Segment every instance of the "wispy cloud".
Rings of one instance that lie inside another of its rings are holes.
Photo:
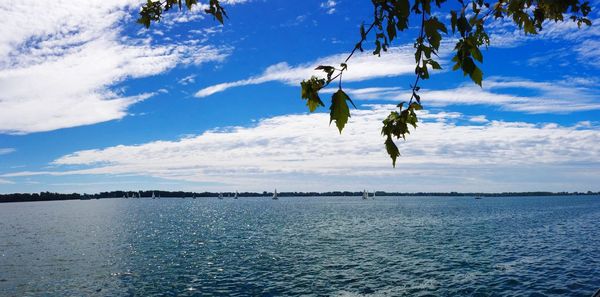
[[[349,82],[366,80],[376,78],[396,76],[414,73],[414,56],[412,52],[412,47],[408,46],[392,48],[380,57],[374,56],[371,52],[357,53],[353,59],[347,70],[344,74],[344,80]],[[322,72],[313,70],[317,65],[339,65],[346,57],[348,53],[329,56],[309,63],[296,66],[291,66],[285,62],[279,63],[268,67],[262,74],[245,79],[232,82],[228,82],[210,86],[202,89],[196,93],[196,97],[205,97],[235,87],[260,84],[273,81],[277,81],[292,85],[296,85],[313,75],[322,76]]]
[[[327,14],[332,14],[336,12],[336,7],[338,3],[336,1],[332,0],[328,0],[326,1],[321,3],[320,7],[325,10]]]
[[[399,143],[402,155],[397,169],[392,169],[389,159],[382,146],[383,140],[379,134],[381,119],[395,106],[391,105],[373,105],[370,109],[354,111],[350,123],[340,136],[336,129],[327,126],[328,114],[322,113],[279,116],[262,120],[252,127],[234,127],[212,131],[174,141],[158,141],[132,146],[121,145],[107,148],[78,151],[55,160],[56,171],[34,172],[17,172],[4,175],[8,179],[26,176],[45,175],[142,175],[171,180],[220,183],[214,190],[235,189],[263,190],[266,184],[289,190],[303,190],[358,189],[366,186],[392,190],[416,191],[421,190],[508,190],[559,189],[571,182],[561,190],[598,180],[600,153],[600,130],[592,123],[588,125],[563,126],[555,124],[535,124],[522,122],[480,121],[474,126],[468,122],[475,117],[457,113],[421,113],[420,118],[424,121],[405,143]],[[505,171],[527,173],[531,175],[516,183]],[[560,180],[556,185],[543,182],[543,180]]]
[[[144,77],[159,74],[180,64],[200,64],[210,61],[222,61],[227,55],[229,50],[208,45],[175,42],[164,45],[153,44],[152,39],[128,37],[122,34],[123,22],[134,22],[131,16],[134,9],[139,9],[139,1],[130,0],[124,1],[118,0],[44,3],[39,1],[0,2],[0,10],[4,12],[4,21],[12,26],[3,26],[0,37],[0,133],[22,134],[90,124],[117,119],[124,117],[129,106],[150,97],[152,93],[126,95],[111,87],[127,79]]]
[[[600,28],[598,25],[600,19],[597,14],[592,13],[591,19],[593,26],[582,26],[580,29],[577,24],[568,20],[564,22],[557,22],[547,21],[544,25],[544,29],[535,35],[525,35],[522,30],[516,27],[511,19],[500,20],[496,20],[489,24],[491,45],[494,47],[507,48],[511,48],[520,46],[530,40],[538,42],[542,41],[546,42],[551,41],[568,41],[570,46],[577,55],[577,59],[584,65],[589,65],[595,67],[600,67],[600,43],[597,41],[600,36]],[[563,55],[557,51],[553,53],[546,54],[544,58],[552,59]],[[538,61],[535,58],[533,62]]]
[[[8,154],[13,152],[16,150],[13,148],[0,148],[0,155]]]
[[[591,38],[584,41],[576,48],[576,52],[577,52],[582,63],[600,68],[600,33],[595,38]]]
[[[197,3],[197,5],[193,6],[191,10],[185,10],[164,14],[160,24],[161,25],[167,28],[169,28],[179,23],[185,23],[203,19],[207,16],[204,10],[209,8],[209,5],[206,3]],[[229,5],[233,5],[246,3],[252,0],[222,0],[220,4]],[[138,6],[140,3],[138,0]]]
[[[469,118],[469,121],[476,123],[487,123],[490,121],[486,118],[487,117],[483,115],[479,115],[477,116],[473,116]]]
[[[490,23],[491,46],[498,48],[509,48],[521,46],[529,40],[544,40],[569,41],[574,42],[574,47],[579,59],[589,65],[600,67],[600,50],[597,50],[600,44],[593,39],[600,36],[600,30],[598,26],[578,28],[576,24],[571,22],[547,23],[544,30],[535,36],[525,35],[509,20],[499,20]],[[344,77],[346,81],[360,81],[378,78],[410,74],[414,73],[414,50],[411,45],[392,48],[390,52],[384,54],[380,57],[373,56],[369,50],[354,57],[349,65],[350,69]],[[302,80],[314,75],[322,76],[322,73],[314,70],[317,65],[337,65],[346,58],[347,52],[318,59],[314,61],[291,67],[288,63],[283,62],[269,66],[262,74],[244,79],[230,82],[226,82],[206,87],[196,92],[196,97],[206,97],[216,93],[225,91],[230,88],[260,84],[273,81],[277,81],[292,85],[296,85]],[[442,64],[446,63],[445,58],[452,50],[451,39],[445,41],[441,48],[440,53]],[[551,59],[557,54],[553,54],[531,59],[527,62],[533,64],[543,62],[543,59]],[[334,7],[338,4],[335,1],[326,1],[321,4],[321,8]],[[600,19],[593,19],[594,23],[599,23]]]
[[[0,179],[0,184],[13,184],[15,183],[9,180],[4,179]]]
[[[484,81],[484,87],[475,86],[471,83],[464,84],[456,88],[439,90],[421,90],[422,102],[427,106],[472,105],[485,105],[498,106],[505,110],[516,111],[528,113],[567,113],[591,110],[600,110],[600,90],[594,85],[589,84],[595,80],[583,78],[567,78],[561,81],[543,82],[538,82],[525,79],[500,77],[492,77]],[[404,101],[410,97],[410,90],[394,87],[372,87],[360,89],[347,89],[354,99],[361,100],[379,100]],[[516,95],[514,89],[520,90],[519,94],[529,94],[527,95]],[[329,89],[324,92],[334,92]]]
[[[193,74],[182,78],[178,80],[178,83],[182,85],[186,85],[190,84],[195,83],[195,81],[196,75]]]

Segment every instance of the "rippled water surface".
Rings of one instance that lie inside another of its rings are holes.
[[[579,197],[470,198],[438,197],[379,197],[375,200],[363,201],[358,197],[314,198],[282,198],[277,201],[264,198],[216,199],[118,199],[0,204],[0,296],[213,296],[283,296],[300,295],[345,296],[589,296],[600,287],[600,197]]]

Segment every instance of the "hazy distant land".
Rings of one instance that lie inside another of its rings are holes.
[[[139,197],[142,198],[152,198],[153,194],[157,198],[216,198],[221,193],[224,198],[233,197],[235,192],[197,192],[175,191],[118,191],[102,192],[93,194],[81,193],[55,193],[49,192],[0,194],[0,203],[7,202],[55,201],[62,200],[81,200],[96,199],[123,198],[127,197],[130,199]],[[600,191],[596,192],[589,191],[585,192],[511,192],[491,193],[459,192],[417,192],[413,193],[397,192],[376,191],[375,196],[470,196],[493,197],[543,196],[565,196],[588,195],[600,195]],[[325,197],[338,196],[357,197],[362,196],[363,192],[339,191],[332,191],[330,192],[279,192],[278,197]],[[273,192],[239,192],[238,197],[271,197]]]

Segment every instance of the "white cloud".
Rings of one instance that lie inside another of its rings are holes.
[[[350,82],[366,80],[375,78],[396,76],[406,74],[414,74],[414,57],[411,46],[390,48],[387,53],[382,54],[381,57],[374,56],[370,51],[355,54],[344,75],[344,81]],[[329,56],[309,63],[296,66],[291,66],[284,62],[269,66],[262,74],[245,79],[232,82],[223,83],[207,87],[200,90],[196,93],[196,97],[205,97],[235,87],[260,84],[272,81],[277,81],[293,85],[297,85],[303,80],[309,78],[313,75],[322,76],[323,72],[313,70],[317,65],[339,65],[339,63],[344,61],[348,53]]]
[[[579,55],[579,59],[585,64],[594,66],[600,69],[600,33],[595,39],[593,38],[587,39],[580,44],[576,49],[576,51]]]
[[[548,82],[538,82],[524,79],[497,77],[490,77],[484,81],[483,89],[471,83],[464,84],[456,88],[440,90],[429,90],[423,89],[419,92],[424,106],[475,105],[487,105],[498,106],[505,110],[516,111],[528,113],[566,113],[591,110],[600,110],[600,93],[596,86],[589,84],[594,80],[569,77],[562,81]],[[346,89],[353,99],[360,100],[377,100],[406,101],[410,96],[410,90],[394,87],[381,88],[373,87],[361,89]],[[519,89],[521,94],[534,93],[529,95],[516,95],[509,89]],[[333,92],[330,88],[324,92]]]
[[[328,0],[326,1],[321,3],[320,7],[324,9],[325,9],[327,14],[331,14],[335,13],[337,4],[338,4],[336,1],[332,0]]]
[[[0,155],[8,154],[13,152],[16,150],[13,148],[0,148]]]
[[[160,24],[165,26],[169,28],[178,23],[183,23],[190,22],[198,20],[203,19],[207,16],[204,10],[209,8],[209,5],[206,3],[199,3],[193,6],[191,10],[184,9],[181,11],[174,11],[170,13],[164,14]],[[221,3],[227,11],[227,6],[230,5],[242,4],[245,3],[250,2],[250,0],[222,0]],[[138,1],[138,5],[142,5],[140,1]]]
[[[486,118],[487,117],[483,115],[479,115],[477,116],[473,116],[469,118],[469,121],[476,123],[487,123],[490,121]]]
[[[576,23],[569,20],[562,22],[557,22],[547,21],[544,25],[544,29],[535,35],[525,35],[522,29],[517,28],[510,19],[496,20],[492,21],[488,27],[490,31],[491,46],[503,48],[511,48],[520,46],[529,40],[533,40],[537,42],[560,41],[568,41],[570,46],[577,55],[577,59],[585,65],[590,65],[594,67],[600,67],[600,43],[597,41],[600,36],[600,27],[596,24],[600,23],[600,18],[593,15],[589,17],[594,25],[589,26],[583,25],[580,29]],[[563,54],[555,52],[547,55],[546,59],[553,59]],[[536,56],[531,62],[535,62],[539,61]]]
[[[50,3],[34,0],[0,2],[0,11],[4,12],[3,22],[8,25],[0,26],[0,122],[0,133],[22,134],[97,123],[121,118],[126,115],[128,107],[135,103],[150,97],[153,93],[137,94],[126,96],[121,92],[111,89],[114,85],[127,79],[144,77],[159,74],[180,64],[200,64],[209,61],[221,61],[227,54],[228,50],[200,44],[190,45],[175,42],[167,45],[156,45],[149,39],[136,39],[122,35],[123,22],[134,23],[130,15],[133,9],[139,9],[140,1],[105,0],[77,2],[67,1],[54,1]]]
[[[575,23],[568,21],[556,23],[552,22],[547,22],[544,30],[537,35],[525,35],[509,20],[496,20],[489,25],[492,43],[492,47],[517,47],[529,40],[567,40],[575,43],[575,50],[578,54],[578,59],[592,66],[600,67],[600,43],[594,40],[594,37],[600,37],[600,31],[597,26],[578,28]],[[361,81],[376,78],[412,74],[414,70],[414,50],[411,45],[396,47],[379,57],[374,57],[369,50],[354,56],[349,64],[350,68],[344,76],[345,81]],[[300,81],[316,74],[322,77],[322,72],[313,70],[317,65],[337,65],[346,58],[347,52],[319,59],[315,61],[295,66],[291,66],[285,62],[272,65],[265,70],[262,74],[241,80],[223,83],[206,87],[197,92],[196,96],[202,98],[235,87],[260,84],[272,81],[277,81],[293,85],[297,85]],[[446,40],[441,48],[440,55],[442,64],[445,62],[443,58],[451,52],[453,39]],[[336,8],[337,2],[333,1],[326,1],[321,3],[321,8]],[[539,63],[544,61],[533,58],[528,63]],[[593,23],[599,23],[600,19],[593,19]],[[551,55],[547,59],[552,59]]]
[[[500,19],[491,21],[488,27],[490,31],[490,39],[492,46],[499,47],[514,47],[519,46],[528,40],[581,40],[600,35],[600,30],[594,25],[600,20],[592,16],[591,21],[595,24],[590,27],[583,25],[580,29],[576,23],[567,19],[563,22],[546,21],[543,26],[543,30],[534,35],[524,35],[523,29],[519,29],[510,18]]]
[[[525,35],[509,20],[498,20],[492,22],[489,26],[492,43],[491,46],[498,48],[517,47],[529,40],[567,40],[575,42],[575,50],[578,54],[578,59],[592,66],[600,66],[600,50],[597,50],[600,44],[593,39],[600,35],[600,31],[597,26],[578,28],[575,23],[568,21],[556,23],[552,22],[546,23],[544,30],[537,35]],[[343,78],[347,81],[360,81],[377,78],[395,76],[414,73],[414,50],[411,45],[396,47],[379,57],[373,56],[370,51],[366,51],[353,57],[349,64],[350,68]],[[314,75],[322,76],[322,72],[313,70],[317,65],[337,65],[346,58],[347,52],[319,59],[315,61],[295,66],[291,66],[285,62],[280,63],[269,66],[262,74],[237,81],[221,83],[203,88],[196,93],[196,97],[205,97],[235,87],[260,84],[273,81],[277,81],[296,86],[302,80]],[[444,41],[440,51],[441,58],[439,62],[445,63],[443,58],[451,52],[453,39],[449,39]],[[321,3],[322,8],[336,7],[337,1],[326,1]],[[533,64],[543,62],[541,57],[530,59],[529,63]],[[599,23],[600,19],[594,19],[593,23]],[[585,109],[589,106],[581,106],[576,108]],[[549,55],[546,59],[552,59]]]
[[[0,184],[13,184],[15,183],[9,180],[4,179],[0,179]]]
[[[178,83],[182,85],[186,85],[190,84],[195,83],[195,81],[196,75],[194,74],[190,75],[189,75],[179,80],[178,79]]]
[[[140,175],[172,180],[218,184],[202,188],[214,190],[261,190],[275,186],[283,190],[320,190],[343,189],[359,190],[365,187],[403,191],[463,190],[468,191],[539,190],[556,190],[583,189],[599,182],[600,161],[600,130],[596,127],[569,126],[495,121],[474,125],[468,124],[469,116],[458,113],[421,113],[422,122],[405,143],[399,142],[401,153],[397,169],[392,169],[380,135],[381,122],[393,105],[373,105],[371,109],[354,111],[350,122],[341,136],[334,127],[328,127],[329,115],[324,113],[289,115],[263,119],[252,127],[234,127],[212,131],[174,141],[157,141],[139,145],[127,146],[122,145],[101,149],[78,151],[54,160],[55,171],[37,172],[17,172],[1,176],[8,179],[38,175]],[[455,121],[464,120],[466,125],[458,125]]]

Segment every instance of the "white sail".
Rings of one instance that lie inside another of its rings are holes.
[[[365,190],[364,189],[362,199],[368,199],[368,192]]]
[[[154,192],[152,192],[152,199],[155,199],[156,197]]]
[[[234,199],[238,199],[238,192],[237,189],[234,195]]]
[[[277,191],[275,188],[272,199],[277,200],[278,198]]]

